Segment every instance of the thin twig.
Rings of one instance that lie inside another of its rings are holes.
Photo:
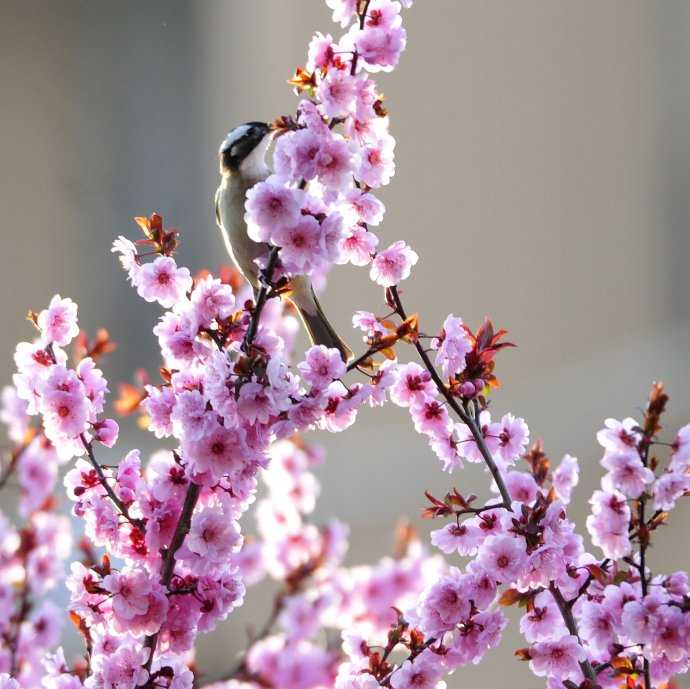
[[[512,511],[510,496],[502,476],[487,447],[477,421],[479,409],[475,405],[475,412],[474,416],[460,406],[440,377],[423,346],[416,340],[415,346],[419,355],[430,374],[437,388],[445,398],[449,405],[469,428],[486,464],[494,479],[504,503],[496,506]],[[570,632],[579,639],[577,627],[570,608],[559,589],[552,582],[549,588],[558,606],[565,623]],[[396,286],[389,288],[399,316],[404,319],[407,317]],[[584,676],[595,682],[596,675],[589,660],[584,660],[580,664]]]
[[[561,592],[552,581],[549,586],[549,590],[560,611],[565,624],[570,634],[576,637],[582,647],[582,644],[574,617],[570,606],[563,596]],[[585,677],[596,684],[596,674],[590,661],[586,659],[579,663],[581,669]]]
[[[509,509],[511,504],[510,496],[502,476],[486,444],[482,433],[472,415],[466,412],[459,404],[441,378],[423,346],[416,340],[414,344],[421,359],[431,376],[438,390],[444,397],[450,406],[464,423],[469,427],[482,456],[496,484],[502,498],[503,504],[497,506]],[[398,315],[405,321],[407,315],[400,298],[397,287],[393,286],[388,290],[393,298]]]
[[[173,577],[175,563],[175,555],[189,532],[191,525],[191,518],[199,496],[200,487],[197,483],[189,482],[182,510],[172,537],[163,559],[160,582],[167,590]],[[151,650],[144,666],[148,673],[150,670],[157,643],[159,633],[157,632],[145,638],[144,647]],[[148,681],[144,686],[149,685]]]
[[[266,267],[262,272],[263,279],[249,325],[242,344],[242,350],[247,354],[249,354],[258,329],[261,313],[267,301],[276,264],[278,259],[279,247],[276,246],[271,249]]]
[[[96,472],[100,483],[115,506],[132,526],[137,529],[141,529],[141,522],[132,518],[129,513],[128,509],[124,502],[118,497],[108,482],[101,466],[96,459],[91,442],[87,441],[83,433],[79,436],[87,452],[88,459]]]

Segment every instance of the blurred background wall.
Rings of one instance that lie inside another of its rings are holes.
[[[449,311],[475,326],[488,314],[520,345],[499,359],[505,389],[495,394],[494,409],[522,414],[556,460],[567,450],[580,458],[584,475],[575,500],[582,524],[590,492],[598,484],[600,452],[593,435],[606,417],[637,413],[652,380],[666,380],[672,397],[669,427],[690,421],[690,81],[690,4],[682,0],[535,1],[419,0],[405,16],[410,41],[397,72],[380,77],[397,139],[397,176],[381,196],[389,209],[380,234],[383,244],[404,237],[422,257],[404,291],[409,310],[420,310],[424,329],[434,331]],[[111,382],[130,379],[133,365],[158,366],[151,329],[159,311],[136,298],[108,249],[116,234],[137,234],[131,217],[157,210],[184,232],[180,260],[192,269],[215,268],[224,260],[210,201],[217,184],[216,149],[223,135],[237,123],[292,112],[296,102],[284,82],[301,63],[313,28],[337,33],[321,0],[146,0],[1,0],[0,33],[0,207],[2,211],[0,374],[9,380],[14,343],[32,334],[23,318],[28,308],[41,309],[56,290],[79,301],[82,327],[107,326],[121,347],[105,364]],[[330,455],[319,473],[323,488],[318,517],[334,514],[352,524],[351,563],[378,556],[400,515],[418,520],[423,488],[484,491],[485,477],[473,467],[448,479],[399,409],[362,413],[359,424],[342,436],[319,436]],[[347,332],[354,308],[377,308],[382,296],[361,271],[342,268],[333,273],[323,300],[338,327]],[[227,668],[227,658],[244,645],[244,624],[260,624],[270,603],[261,591],[212,638],[202,640],[199,660],[212,673]],[[513,628],[489,663],[458,673],[450,685],[540,687],[510,654],[520,642]],[[666,571],[689,565],[686,504],[652,552],[652,566]],[[132,432],[123,442],[151,447],[151,439]]]

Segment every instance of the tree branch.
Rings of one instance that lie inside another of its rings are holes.
[[[88,459],[96,472],[100,483],[115,506],[130,524],[135,528],[140,530],[143,524],[138,520],[133,519],[130,515],[127,507],[121,499],[116,494],[108,482],[106,477],[102,469],[95,456],[91,442],[87,441],[83,433],[79,436],[87,452]]]
[[[557,605],[560,611],[565,624],[570,634],[576,637],[582,647],[582,643],[578,631],[576,623],[572,613],[571,607],[565,599],[560,591],[552,581],[549,586],[549,590]],[[579,664],[584,676],[596,684],[596,674],[590,661],[586,659]]]
[[[174,571],[176,553],[182,544],[190,529],[192,514],[197,502],[201,486],[190,481],[180,515],[174,532],[163,559],[160,582],[167,590],[171,582]],[[145,638],[144,647],[150,649],[149,656],[144,666],[145,670],[150,671],[154,653],[156,649],[159,632]],[[149,685],[148,681],[144,686]]]
[[[261,314],[268,297],[273,275],[278,257],[279,247],[275,246],[271,249],[266,267],[262,272],[262,283],[251,318],[249,326],[242,344],[242,350],[248,355],[250,351],[257,333]]]
[[[510,496],[502,476],[487,446],[475,419],[463,409],[454,397],[439,375],[427,352],[419,342],[415,341],[414,345],[422,361],[429,372],[437,388],[460,419],[469,427],[482,456],[498,488],[503,504],[496,506],[510,509],[511,501]],[[407,316],[396,286],[388,289],[394,301],[397,314],[405,321]]]

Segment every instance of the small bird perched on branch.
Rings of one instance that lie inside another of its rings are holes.
[[[215,196],[216,219],[228,254],[254,290],[255,298],[260,286],[259,268],[255,259],[267,255],[271,248],[268,244],[254,241],[248,234],[245,218],[245,204],[247,192],[256,184],[268,178],[272,172],[266,164],[265,156],[271,140],[272,128],[263,122],[249,122],[233,129],[221,144],[219,151],[219,162],[221,182]],[[312,286],[310,277],[305,274],[291,277],[289,299],[296,308],[313,343],[337,349],[345,362],[352,358],[352,351],[338,335],[325,317]]]

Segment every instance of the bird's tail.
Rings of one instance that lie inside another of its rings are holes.
[[[348,362],[353,356],[353,352],[335,331],[325,316],[308,278],[299,275],[291,281],[292,292],[290,299],[297,309],[309,335],[311,341],[315,344],[337,349],[340,353],[343,361]]]

